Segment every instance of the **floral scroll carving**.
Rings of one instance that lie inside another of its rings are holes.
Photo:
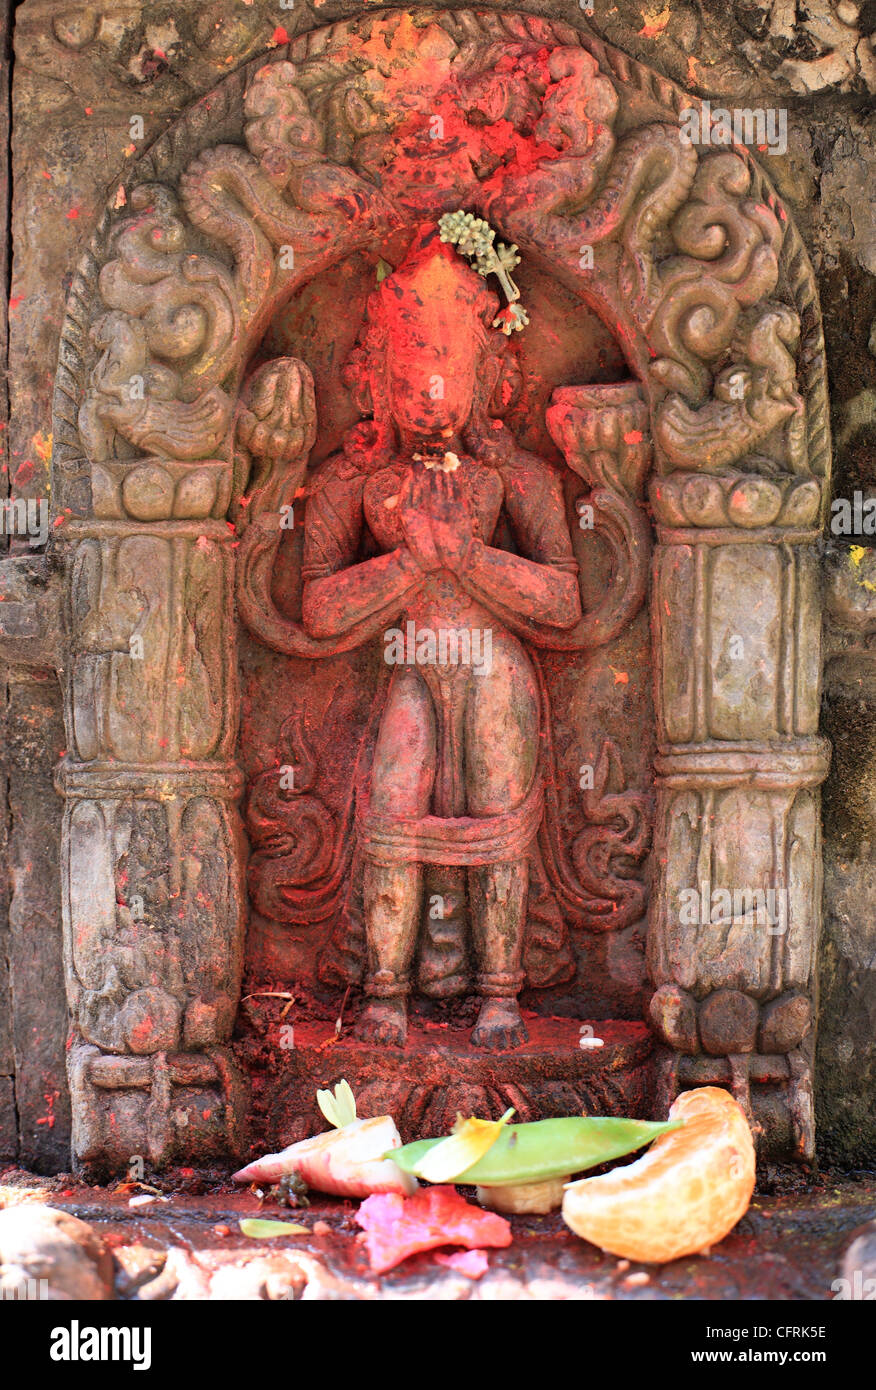
[[[247,827],[256,850],[249,864],[249,880],[253,903],[262,914],[278,921],[312,921],[329,914],[333,905],[332,896],[322,891],[316,903],[308,888],[317,883],[324,890],[337,842],[333,817],[319,798],[310,794],[316,772],[297,716],[292,715],[281,731],[282,774],[272,769],[261,774],[251,785],[247,807]]]

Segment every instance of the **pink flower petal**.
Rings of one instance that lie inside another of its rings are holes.
[[[452,1269],[473,1280],[480,1279],[489,1267],[488,1256],[484,1250],[477,1249],[473,1250],[458,1251],[452,1254],[438,1253],[434,1256],[436,1262]]]
[[[413,1254],[447,1245],[462,1245],[473,1251],[485,1247],[506,1247],[512,1242],[510,1223],[502,1217],[466,1202],[452,1186],[434,1186],[421,1189],[408,1198],[393,1194],[373,1194],[362,1203],[356,1215],[357,1222],[366,1233],[366,1245],[372,1270],[376,1273],[386,1272]]]

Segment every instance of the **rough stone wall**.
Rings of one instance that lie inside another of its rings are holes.
[[[11,417],[2,435],[11,488],[16,495],[47,497],[51,394],[66,287],[93,225],[130,164],[190,102],[245,60],[295,34],[360,12],[362,0],[206,0],[202,3],[57,4],[55,0],[26,0],[14,7],[12,248],[9,345]],[[574,0],[518,0],[513,7],[588,26],[600,36],[713,104],[787,110],[788,152],[764,156],[769,174],[795,215],[816,267],[824,311],[836,446],[836,496],[874,488],[876,241],[872,211],[876,61],[870,36],[876,22],[875,3],[777,0],[702,0],[593,0],[592,16]],[[835,538],[825,547],[832,613],[825,698],[825,732],[835,741],[836,755],[825,799],[826,907],[822,962],[818,1103],[823,1151],[845,1162],[865,1162],[876,1154],[876,879],[873,866],[876,748],[876,569],[865,538]],[[63,1064],[65,1033],[57,875],[60,811],[51,788],[51,772],[64,743],[56,678],[43,670],[18,668],[3,686],[7,703],[6,770],[11,791],[0,819],[0,851],[10,863],[0,893],[0,1153],[15,1153],[17,1125],[21,1160],[48,1170],[63,1166],[70,1134]]]
[[[8,400],[6,367],[8,258],[9,244],[6,233],[9,213],[9,60],[11,52],[11,29],[8,3],[0,6],[0,143],[0,216],[3,220],[4,231],[0,241],[0,270],[4,290],[0,298],[0,347],[4,355],[0,369],[0,462],[2,469],[0,496],[5,496],[8,486],[7,436]],[[9,945],[7,881],[5,874],[0,876],[0,1156],[15,1156],[17,1152],[17,1118],[15,1108],[14,1074],[15,1070],[12,1036],[11,996],[9,974]],[[0,774],[0,853],[5,864],[7,852],[7,794],[5,766]],[[3,671],[0,686],[0,696],[6,704],[6,679]]]

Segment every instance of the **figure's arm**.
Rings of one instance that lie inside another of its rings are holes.
[[[398,549],[351,566],[339,573],[308,581],[304,585],[302,615],[303,625],[311,636],[321,638],[340,636],[358,623],[376,615],[384,608],[389,613],[397,612],[409,595],[419,588],[423,578],[422,573],[405,548]]]
[[[542,463],[509,444],[509,466],[498,470],[504,485],[505,508],[523,556],[489,546],[471,534],[471,515],[455,474],[443,474],[435,479],[436,494],[431,522],[434,539],[446,564],[455,571],[466,592],[496,611],[509,610],[523,618],[561,629],[570,628],[582,617],[577,565],[572,552],[562,491],[558,477]]]
[[[315,638],[338,637],[359,623],[386,611],[388,618],[398,612],[407,597],[422,585],[423,572],[407,548],[403,547],[356,564],[363,522],[362,499],[364,478],[342,478],[336,474],[328,477],[314,492],[307,502],[303,566],[302,625]]]
[[[570,566],[561,560],[534,561],[486,545],[476,538],[472,543],[461,578],[462,585],[472,596],[491,606],[498,604],[511,608],[519,615],[558,628],[569,628],[582,617],[576,564],[573,559]]]

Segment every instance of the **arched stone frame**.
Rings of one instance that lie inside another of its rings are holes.
[[[649,491],[658,530],[652,598],[660,752],[649,952],[662,1105],[680,1085],[706,1081],[729,1083],[748,1107],[750,1079],[779,1090],[792,1148],[811,1153],[811,1005],[819,907],[817,787],[826,769],[825,743],[817,738],[819,610],[814,550],[829,454],[823,352],[813,278],[799,236],[757,164],[736,150],[732,191],[688,183],[679,203],[661,205],[660,158],[671,159],[665,133],[696,100],[582,31],[531,17],[434,13],[416,17],[462,39],[587,52],[618,93],[623,140],[575,153],[593,188],[572,222],[493,201],[485,212],[504,238],[545,257],[615,329],[649,410],[658,463]],[[107,325],[98,364],[88,336],[101,313],[126,318],[119,287],[101,301],[99,271],[119,252],[109,247],[143,184],[183,189],[188,211],[209,179],[209,161],[182,181],[202,152],[242,139],[243,93],[264,59],[244,67],[193,107],[139,162],[125,187],[128,206],[108,208],[74,282],[61,347],[54,416],[54,562],[65,570],[67,648],[59,660],[66,691],[69,751],[57,775],[65,799],[65,944],[74,1041],[69,1053],[76,1158],[113,1165],[145,1152],[156,1163],[232,1149],[246,1103],[227,1049],[239,987],[244,900],[237,798],[233,575],[237,536],[224,519],[232,495],[233,409],[245,363],[280,298],[295,287],[253,245],[235,244],[246,284],[234,283],[230,238],[209,237],[210,209],[184,232],[217,297],[234,342],[187,381],[149,378],[150,363],[119,321]],[[701,310],[711,262],[729,258],[709,241],[709,216],[728,215],[746,201],[764,248],[760,272],[708,285],[715,339],[706,355],[672,351],[673,322],[691,301]],[[143,874],[157,843],[170,846],[171,880],[156,894],[178,918],[179,950],[139,961],[118,883],[119,864]],[[790,890],[780,931],[680,922],[679,894],[703,883]],[[568,396],[555,407],[567,459],[578,449],[581,475],[636,503],[641,480],[623,477],[624,454],[588,446],[577,409],[594,404]],[[134,459],[85,458],[77,421],[85,401],[93,444],[115,408],[119,432],[156,461],[131,509],[124,487]],[[306,62],[399,17],[392,12],[311,32],[270,56],[269,65]],[[735,635],[757,642],[765,688],[747,704],[726,654]],[[144,400],[179,408],[172,427],[158,415],[145,421],[117,390],[125,375],[144,378]],[[680,225],[676,280],[654,286],[665,269],[649,256],[653,236],[665,237]],[[608,253],[593,271],[574,272],[575,247],[590,243]],[[763,633],[753,629],[749,609],[765,593],[775,609]],[[169,448],[214,421],[215,444]],[[156,970],[176,972],[180,991],[148,985]],[[368,221],[352,226],[350,245],[374,234]],[[120,949],[106,970],[100,954],[111,937]],[[656,187],[635,183],[652,158]],[[733,395],[733,373],[744,377],[745,397]],[[148,300],[150,270],[134,283]],[[655,341],[664,376],[651,367]],[[318,253],[299,274],[317,273]],[[726,851],[738,833],[738,860]]]

